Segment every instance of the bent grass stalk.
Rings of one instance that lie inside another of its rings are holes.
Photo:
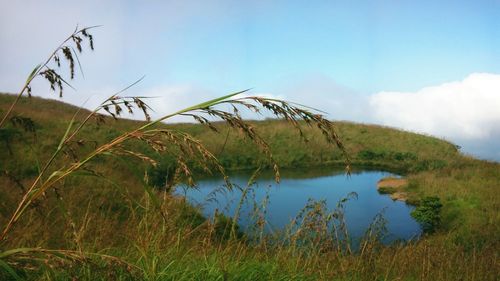
[[[28,206],[58,182],[83,166],[99,155],[106,153],[130,139],[140,137],[149,137],[163,131],[156,130],[146,130],[163,121],[175,116],[191,112],[200,111],[217,116],[230,125],[241,130],[260,147],[273,163],[276,181],[279,181],[279,170],[266,143],[254,131],[252,127],[243,121],[240,117],[224,111],[211,109],[215,106],[225,103],[244,105],[248,108],[256,108],[255,106],[240,99],[233,103],[230,98],[247,91],[247,90],[234,93],[189,107],[171,114],[166,115],[133,130],[125,133],[109,142],[101,146],[89,154],[81,161],[72,164],[68,167],[64,169],[60,169],[52,173],[44,183],[43,181],[39,187],[37,186],[43,176],[39,175],[37,179],[26,192],[18,206],[1,235],[0,240],[4,240],[11,227],[21,216]],[[331,126],[331,123],[325,119],[320,115],[315,115],[305,110],[289,106],[286,102],[280,100],[281,106],[275,104],[275,100],[271,101],[258,97],[248,97],[247,100],[256,101],[273,112],[274,114],[283,116],[294,124],[301,134],[302,133],[296,119],[297,115],[307,122],[311,122],[316,123],[330,142],[336,143],[338,147],[344,150],[338,137]],[[219,171],[224,177],[227,180],[224,170],[220,165],[214,155],[201,145],[201,143],[197,143],[200,151],[205,157],[215,163]],[[56,151],[45,167],[48,167],[53,160],[61,150],[68,142],[67,134],[68,135],[74,121],[73,117]],[[191,177],[190,172],[184,161],[178,160],[183,167],[185,176]],[[107,99],[104,103],[91,113],[92,114],[105,107],[105,103],[111,99]],[[70,137],[74,137],[83,126],[82,124]],[[189,136],[184,134],[184,141],[189,140]],[[85,123],[90,118],[87,117]],[[207,122],[206,119],[201,122]]]
[[[350,160],[340,139],[332,123],[319,114],[312,112],[310,108],[280,100],[255,97],[236,98],[249,90],[236,92],[195,105],[161,117],[153,121],[148,113],[149,107],[139,96],[123,97],[117,96],[143,79],[141,78],[124,89],[112,95],[87,115],[79,125],[73,128],[80,110],[76,112],[70,120],[56,149],[40,170],[36,178],[24,194],[0,235],[0,242],[5,242],[11,230],[31,205],[49,190],[55,188],[58,183],[86,165],[100,155],[119,155],[128,154],[149,162],[154,165],[154,160],[137,151],[123,149],[123,144],[129,140],[141,140],[158,152],[166,152],[177,156],[178,167],[175,171],[187,178],[190,185],[193,185],[191,170],[186,160],[195,159],[206,171],[210,171],[210,164],[225,178],[227,189],[232,188],[224,169],[216,157],[199,141],[187,133],[169,129],[155,128],[162,122],[179,115],[190,116],[213,131],[218,131],[206,116],[211,116],[228,124],[230,128],[238,130],[266,155],[274,171],[276,182],[280,180],[279,168],[266,141],[257,133],[252,125],[242,119],[237,108],[242,107],[257,113],[265,109],[278,118],[283,118],[297,130],[301,138],[305,139],[299,120],[311,127],[317,127],[329,143],[337,146],[345,156],[347,170],[349,171]],[[143,125],[124,133],[93,150],[80,160],[76,158],[73,163],[63,164],[44,179],[58,156],[82,130],[93,117],[99,119],[103,118],[99,111],[104,111],[116,119],[123,110],[121,106],[127,107],[129,113],[133,113],[133,105],[142,110],[147,122]],[[81,70],[80,60],[73,48],[66,45],[72,39],[81,53],[81,35],[88,39],[93,50],[92,36],[86,32],[93,26],[81,29],[77,29],[52,52],[44,64],[37,66],[28,77],[26,82],[0,122],[1,128],[24,93],[28,90],[28,96],[31,96],[31,81],[40,74],[50,82],[51,89],[58,87],[62,96],[63,84],[71,86],[54,70],[47,66],[53,59],[60,67],[59,51],[63,53],[70,65],[72,80],[74,75],[74,55]],[[31,253],[58,254],[73,256],[74,252],[67,250],[50,250],[35,248],[19,248],[0,252],[0,260],[13,255]],[[236,236],[236,225],[239,214],[235,214],[232,223],[225,225],[231,229],[230,237]],[[254,178],[252,177],[243,193],[240,203],[239,211]],[[215,108],[227,103],[234,109],[233,113]],[[95,254],[83,252],[83,248],[79,247],[79,256],[90,256]],[[179,152],[172,152],[167,146],[174,146]],[[260,234],[262,240],[263,227]],[[104,258],[110,257],[100,255]],[[114,108],[114,113],[110,108]]]
[[[193,110],[200,109],[215,105],[224,99],[242,93],[242,91],[228,95],[184,109],[172,114],[164,116],[152,122],[146,124],[132,131],[125,133],[108,143],[103,145],[95,150],[82,161],[75,163],[65,170],[59,170],[51,174],[47,180],[39,187],[37,186],[41,179],[41,173],[26,192],[18,206],[1,235],[0,240],[4,240],[11,227],[19,218],[29,205],[48,189],[56,183],[81,167],[98,155],[125,141],[133,136],[134,134],[144,130],[162,121],[182,113],[188,112]],[[66,138],[74,121],[73,117],[56,151],[45,166],[42,172],[45,172],[47,168],[61,150],[62,146],[67,143]],[[81,126],[70,136],[75,136],[76,134],[83,126]],[[101,104],[93,113],[97,112],[102,106]],[[85,119],[88,121],[89,117]]]

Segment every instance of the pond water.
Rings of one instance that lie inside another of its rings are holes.
[[[337,202],[352,192],[357,193],[357,198],[351,198],[345,204],[345,218],[350,237],[358,240],[366,231],[376,215],[381,212],[386,221],[387,234],[383,240],[385,244],[395,240],[408,240],[417,238],[421,232],[419,224],[411,217],[410,213],[414,207],[400,201],[393,201],[389,195],[379,194],[376,187],[377,181],[384,177],[396,176],[388,172],[363,170],[364,171],[353,171],[349,178],[342,170],[331,168],[314,168],[306,170],[282,170],[280,185],[275,182],[272,173],[261,173],[248,197],[253,199],[244,201],[241,209],[238,223],[244,231],[252,221],[252,217],[254,202],[261,203],[267,199],[266,210],[266,231],[270,231],[282,229],[294,218],[307,203],[309,199],[326,200],[328,209],[332,210],[337,206]],[[176,193],[183,195],[192,203],[201,207],[205,216],[213,216],[216,209],[228,216],[233,216],[241,198],[242,191],[235,187],[232,191],[219,192],[225,189],[223,180],[219,178],[208,178],[199,180],[197,188],[178,188]],[[246,187],[252,172],[239,172],[230,175],[231,181],[242,188]]]

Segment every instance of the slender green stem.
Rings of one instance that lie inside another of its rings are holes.
[[[216,105],[229,98],[248,90],[246,90],[231,94],[189,107],[171,114],[163,116],[136,129],[126,133],[114,139],[110,142],[101,146],[95,150],[82,161],[75,163],[63,171],[60,170],[53,173],[53,175],[37,189],[36,187],[41,178],[40,175],[25,194],[1,235],[0,237],[0,241],[3,241],[14,224],[21,216],[29,205],[52,186],[90,161],[98,155],[125,141],[137,133],[153,126],[161,122],[174,116],[194,110],[203,109]],[[59,147],[52,157],[48,164],[52,163],[62,147]]]

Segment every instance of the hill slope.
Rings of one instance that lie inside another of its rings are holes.
[[[456,146],[450,143],[436,138],[379,126],[339,122],[336,126],[354,166],[386,169],[405,174],[410,181],[406,189],[414,203],[424,196],[438,196],[444,205],[442,213],[443,226],[440,233],[429,240],[443,241],[451,240],[462,247],[485,245],[487,250],[499,244],[500,222],[500,164],[477,160],[461,155]],[[37,176],[39,167],[48,159],[59,143],[70,120],[78,108],[61,102],[36,98],[22,98],[12,116],[26,117],[34,122],[29,126],[9,124],[0,133],[0,184],[1,188],[0,207],[0,224],[4,224],[13,210],[13,202],[19,202],[22,188]],[[139,198],[144,192],[144,174],[155,172],[145,162],[102,157],[89,166],[89,172],[98,173],[100,177],[90,177],[86,174],[76,175],[63,183],[68,204],[63,211],[82,223],[90,210],[106,210],[106,218],[94,219],[108,225],[112,233],[131,216],[136,217],[135,208],[142,208],[146,203],[123,198]],[[298,134],[283,121],[276,120],[252,121],[258,132],[268,143],[277,162],[283,167],[308,167],[312,165],[344,165],[344,159],[340,151],[325,142],[320,133],[310,128],[304,128],[308,139],[306,143],[299,140]],[[246,169],[269,165],[261,153],[236,131],[230,130],[223,123],[217,123],[218,134],[199,124],[173,124],[159,126],[186,132],[198,139],[214,154],[227,169]],[[67,247],[65,238],[71,231],[67,230],[64,217],[58,216],[37,221],[34,209],[32,220],[15,232],[14,245],[40,245],[37,239],[43,238],[43,245],[54,247]],[[143,123],[137,121],[107,118],[105,124],[89,124],[78,139],[83,141],[74,143],[75,151],[68,150],[55,166],[87,152],[119,135],[122,131],[131,130]],[[160,166],[172,164],[172,159],[158,154],[142,144],[131,143],[135,149],[159,161]],[[15,98],[10,95],[0,94],[0,115]],[[94,243],[108,245],[120,244],[118,240],[108,240]],[[93,235],[104,238],[102,230],[94,229]],[[82,110],[77,119],[78,123],[86,111]],[[130,209],[123,202],[135,206]],[[104,175],[107,180],[103,181],[100,175]],[[51,231],[46,231],[49,223]],[[188,207],[181,204],[183,210]]]
[[[390,168],[403,172],[419,171],[438,168],[461,157],[453,144],[436,138],[374,125],[368,125],[343,122],[337,122],[336,125],[354,165],[365,165]],[[344,159],[340,151],[327,144],[319,131],[305,127],[305,131],[308,139],[307,144],[298,140],[298,134],[284,122],[276,120],[253,121],[257,131],[269,144],[281,167],[290,167],[332,164],[343,164]],[[199,139],[209,148],[218,155],[222,163],[229,169],[256,168],[263,159],[257,149],[249,146],[249,142],[240,136],[237,132],[229,130],[225,125],[215,123],[221,133],[215,133],[205,127],[198,124],[174,124],[167,127],[187,132]],[[53,141],[42,144],[47,146],[56,144],[77,109],[73,106],[52,100],[44,100],[39,98],[21,99],[16,109],[15,114],[28,117],[34,121],[39,139]],[[90,125],[82,135],[101,143],[123,131],[130,130],[142,123],[137,121],[108,118],[106,123],[101,126]],[[12,101],[14,97],[7,95],[0,95],[0,111]],[[89,112],[82,110],[81,116]]]

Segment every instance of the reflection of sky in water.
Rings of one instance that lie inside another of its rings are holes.
[[[420,233],[420,226],[411,218],[410,213],[413,208],[400,201],[394,201],[387,195],[380,195],[376,188],[377,181],[383,177],[391,175],[389,172],[371,171],[354,172],[351,177],[347,177],[343,172],[321,169],[316,171],[308,171],[307,174],[297,171],[282,171],[281,184],[276,184],[269,174],[262,175],[254,187],[254,195],[257,203],[263,202],[266,196],[269,195],[269,202],[267,210],[268,229],[281,229],[291,221],[307,203],[309,198],[317,200],[326,200],[329,210],[333,210],[336,206],[338,201],[352,192],[357,192],[358,198],[349,200],[346,204],[346,219],[349,231],[352,237],[357,238],[361,237],[376,215],[381,211],[387,222],[388,236],[386,241],[397,239],[408,239],[413,238]],[[215,195],[217,201],[206,201],[215,189],[222,187],[223,181],[219,179],[203,179],[198,182],[198,189],[177,190],[178,194],[186,194],[189,201],[202,206],[204,215],[211,216],[216,209],[232,217],[241,197],[241,191],[236,189],[231,192],[220,192]],[[253,205],[252,201],[246,201],[241,210],[239,223],[244,228],[250,223]],[[251,173],[241,173],[231,176],[231,181],[242,187],[246,186]]]

